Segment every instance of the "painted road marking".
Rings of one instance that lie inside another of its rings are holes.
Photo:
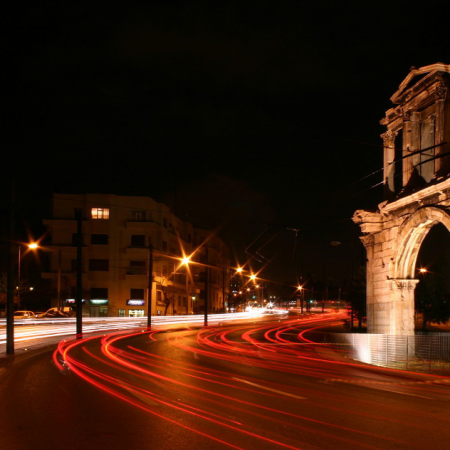
[[[279,394],[291,397],[297,399],[301,400],[305,400],[307,398],[302,397],[289,393],[277,390],[264,386],[245,380],[233,377],[232,378],[232,379],[263,389]]]

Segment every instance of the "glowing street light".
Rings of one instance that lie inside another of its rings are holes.
[[[21,278],[21,245],[23,244],[19,244],[18,247],[18,271],[17,290],[17,294],[18,304],[20,308],[20,298]],[[39,247],[37,243],[33,242],[34,243],[25,244],[26,247],[33,250],[38,248]]]
[[[427,269],[425,268],[421,268],[420,271],[422,273],[426,273],[427,271]]]
[[[304,290],[303,286],[299,285],[298,288],[299,292],[300,290],[301,296],[301,314],[303,314],[304,297]]]
[[[186,256],[181,259],[182,265],[186,266],[185,273],[186,281],[185,279],[186,299],[186,316],[189,312],[189,297],[188,278],[188,267],[190,262],[190,256]]]

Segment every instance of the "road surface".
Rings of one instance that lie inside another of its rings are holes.
[[[57,348],[43,348],[15,358],[3,358],[0,373],[0,450],[103,449],[231,449],[348,449],[419,449],[448,450],[450,441],[450,386],[448,378],[378,368],[346,359],[345,349],[309,342],[309,332],[337,321],[335,315],[326,314],[305,318],[294,317],[257,319],[236,324],[221,323],[205,327],[194,325],[181,330],[156,329],[148,333],[145,329],[125,330],[99,336],[93,334],[83,339],[69,339],[61,342]]]

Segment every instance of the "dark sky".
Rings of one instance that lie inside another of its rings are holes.
[[[264,231],[267,224],[273,224],[249,250],[265,244],[271,234],[278,233],[260,252],[273,261],[267,268],[271,276],[287,279],[302,270],[328,277],[349,274],[349,255],[359,259],[359,228],[350,220],[354,210],[373,207],[383,200],[380,188],[368,189],[381,181],[382,148],[380,120],[391,106],[389,99],[412,67],[450,61],[448,23],[444,1],[431,1],[419,8],[409,1],[348,1],[206,2],[172,1],[126,2],[16,2],[5,15],[7,35],[4,41],[7,92],[3,173],[16,179],[19,215],[33,227],[47,214],[52,192],[98,192],[150,196],[169,204],[174,211],[198,225],[216,228],[239,255]],[[329,245],[330,240],[343,242],[338,248]],[[357,180],[378,171],[361,182]]]

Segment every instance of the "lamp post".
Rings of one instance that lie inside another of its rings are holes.
[[[19,244],[18,247],[18,273],[17,290],[17,294],[18,304],[20,308],[21,296],[20,298],[21,280],[21,246],[24,244]],[[33,250],[38,248],[38,244],[36,243],[30,243],[25,245],[30,249]]]
[[[61,249],[58,249],[57,268],[57,306],[60,311],[62,307],[61,302],[61,260],[62,262],[61,253]],[[36,243],[27,244],[28,248],[33,250],[38,249],[45,249],[45,247],[42,247]],[[21,259],[20,244],[19,247],[19,257],[18,272],[19,284],[19,295],[20,293],[20,257]]]
[[[185,267],[185,275],[186,279],[185,280],[186,300],[186,315],[188,315],[189,301],[188,281],[188,266],[190,261],[190,257],[185,257],[182,259],[182,263]]]
[[[149,330],[151,330],[151,326],[152,304],[152,299],[153,277],[153,247],[151,243],[150,243],[149,247],[148,262],[148,292],[147,297],[148,309],[147,326]]]
[[[208,262],[208,247],[205,246],[205,292],[204,313],[204,327],[208,326],[208,305],[209,285],[209,276],[208,269],[209,271]]]
[[[300,291],[301,295],[301,314],[303,314],[304,300],[304,290],[303,286],[299,285],[301,286],[298,286],[298,290]]]

